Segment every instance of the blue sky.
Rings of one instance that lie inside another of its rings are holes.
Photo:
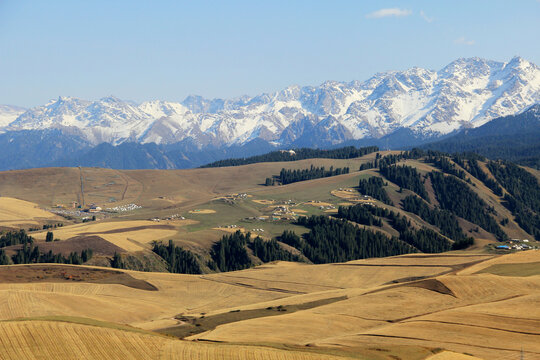
[[[293,84],[317,85],[326,80],[365,80],[376,72],[405,69],[414,66],[438,70],[456,58],[477,56],[502,61],[518,55],[540,65],[540,0],[364,1],[277,1],[146,1],[100,0],[84,1],[0,0],[0,104],[36,106],[60,95],[94,99],[110,95],[137,101],[156,99],[180,101],[190,94],[199,94],[206,97],[232,97],[246,94],[251,95],[278,90]]]

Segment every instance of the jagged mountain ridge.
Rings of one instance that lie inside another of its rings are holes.
[[[251,97],[246,96],[232,99],[206,99],[199,96],[190,96],[181,103],[158,101],[145,102],[139,105],[112,97],[91,101],[65,97],[61,97],[42,106],[28,110],[9,123],[0,127],[3,132],[30,130],[57,129],[81,138],[95,145],[105,142],[116,144],[127,142],[170,144],[188,141],[200,148],[210,146],[216,148],[243,144],[256,139],[282,145],[298,144],[304,146],[329,146],[350,140],[382,138],[398,130],[408,129],[418,137],[430,138],[448,134],[459,129],[479,126],[497,117],[515,114],[540,101],[540,67],[516,56],[506,63],[474,58],[456,60],[439,71],[414,68],[408,70],[380,73],[365,81],[340,82],[328,81],[318,86],[292,86],[278,92]]]

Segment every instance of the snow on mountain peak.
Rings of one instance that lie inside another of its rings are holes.
[[[92,143],[106,142],[117,143],[136,140],[142,142],[171,143],[189,139],[200,146],[211,144],[219,146],[241,143],[258,138],[279,143],[318,139],[331,143],[366,137],[381,137],[403,127],[421,134],[445,134],[463,127],[478,126],[494,118],[516,113],[540,101],[540,67],[522,58],[516,56],[506,63],[474,57],[457,59],[438,71],[415,67],[402,71],[393,71],[376,74],[364,82],[358,81],[345,82],[327,81],[318,86],[290,86],[280,91],[251,97],[245,96],[229,99],[206,99],[200,96],[190,95],[181,103],[156,100],[144,102],[138,105],[109,96],[96,101],[89,101],[68,97],[60,97],[42,106],[31,109],[14,118],[1,115],[8,112],[0,109],[0,129],[9,130],[57,128],[76,128]]]
[[[15,106],[7,105],[0,105],[0,130],[4,127],[6,126],[17,119],[20,115],[26,111],[24,108]]]

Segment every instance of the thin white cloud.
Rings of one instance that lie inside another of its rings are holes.
[[[475,42],[474,40],[466,39],[465,37],[461,37],[454,40],[455,45],[456,44],[462,45],[466,45],[471,46],[475,44]]]
[[[426,22],[431,23],[435,20],[433,19],[435,18],[427,16],[423,10],[421,10],[420,13],[420,15]],[[539,1],[540,1],[540,0],[537,0]]]
[[[374,18],[395,17],[401,17],[408,16],[412,14],[412,11],[407,9],[393,8],[384,8],[386,9],[381,9],[366,15],[366,18]]]

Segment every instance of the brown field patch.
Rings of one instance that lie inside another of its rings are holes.
[[[118,284],[133,288],[142,290],[157,291],[156,287],[146,281],[134,278],[128,274],[120,271],[59,264],[49,264],[45,265],[38,264],[34,265],[26,265],[0,266],[0,283],[4,284],[19,283],[54,282],[83,282],[105,284]]]
[[[427,279],[425,280],[415,281],[411,282],[408,286],[421,288],[439,293],[441,294],[455,296],[451,289],[448,288],[445,284],[440,281],[436,279]]]
[[[125,252],[125,250],[105,240],[98,236],[93,235],[89,236],[79,236],[63,241],[45,242],[41,242],[37,244],[39,247],[40,251],[44,253],[50,251],[54,253],[60,253],[66,256],[73,252],[80,252],[86,249],[92,249],[95,256],[96,255],[112,256],[115,253],[120,253]],[[4,248],[7,250],[21,249],[22,245],[14,245]]]
[[[289,210],[297,213],[307,213],[307,211],[302,209],[294,208]]]

